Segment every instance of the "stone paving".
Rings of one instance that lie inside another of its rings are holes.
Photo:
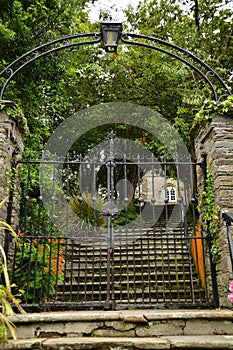
[[[77,350],[82,349],[113,350],[164,349],[233,349],[233,311],[229,310],[178,310],[158,309],[156,310],[133,310],[111,311],[78,311],[39,313],[12,316],[8,318],[16,325],[19,339],[17,342],[10,340],[8,343],[0,344],[0,350],[22,350],[26,349],[55,350]]]
[[[0,344],[0,350],[24,350],[28,349],[43,350],[80,350],[84,349],[88,350],[92,349],[105,350],[127,350],[125,349],[134,350],[145,349],[149,350],[166,349],[193,349],[197,350],[202,349],[233,349],[233,336],[222,335],[222,336],[217,335],[213,336],[170,336],[155,338],[105,338],[107,337],[99,338],[92,337],[82,338],[55,338],[25,339],[17,341],[9,341],[8,343]]]

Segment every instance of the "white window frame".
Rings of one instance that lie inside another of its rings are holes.
[[[173,203],[177,201],[176,188],[173,186],[168,186],[166,189],[166,199],[167,199],[169,203]]]

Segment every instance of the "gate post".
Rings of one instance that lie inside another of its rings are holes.
[[[200,161],[203,152],[208,154],[207,160],[214,182],[215,206],[219,206],[222,210],[233,211],[233,142],[232,138],[233,130],[233,119],[229,116],[221,116],[217,115],[210,121],[204,122],[197,128],[193,131],[195,152],[198,161]],[[231,305],[227,299],[229,280],[233,278],[232,273],[225,223],[220,222],[219,236],[217,237],[218,245],[221,253],[216,262],[217,281],[220,305],[222,307],[230,307]],[[200,177],[197,178],[197,186],[200,186]]]
[[[210,232],[209,231],[210,223],[209,220],[206,224],[206,240],[208,248],[208,252],[210,264],[210,268],[211,282],[213,294],[213,298],[212,302],[214,307],[217,308],[219,307],[219,298],[218,289],[217,276],[216,263],[213,258],[211,251],[213,244],[213,239]],[[203,187],[205,191],[207,187],[207,153],[203,152],[205,153],[200,154],[203,160],[201,164],[203,180]]]
[[[0,209],[0,219],[11,225],[15,228],[18,224],[19,208],[18,196],[20,192],[19,178],[15,170],[16,160],[17,157],[21,157],[23,150],[23,138],[15,122],[8,113],[8,109],[13,109],[16,107],[13,102],[0,100],[1,109],[0,110],[0,179],[1,183],[0,190],[0,202],[7,199],[5,204]],[[14,250],[14,244],[12,244],[11,234],[8,229],[0,232],[0,244],[4,247],[9,264],[13,258]],[[17,196],[13,195],[17,192]]]

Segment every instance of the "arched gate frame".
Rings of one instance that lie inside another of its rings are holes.
[[[111,52],[116,52],[119,38],[124,45],[131,45],[140,46],[161,52],[173,58],[182,62],[196,72],[209,86],[213,95],[213,99],[217,102],[221,100],[222,97],[231,95],[230,89],[217,73],[208,65],[206,63],[190,52],[173,44],[155,37],[132,33],[125,33],[121,31],[122,27],[122,24],[107,23],[101,25],[101,32],[84,33],[69,35],[54,40],[39,46],[29,51],[8,65],[0,74],[0,78],[3,77],[4,83],[0,95],[0,99],[3,99],[6,88],[12,79],[24,68],[28,65],[38,60],[55,52],[71,48],[87,45],[96,45],[101,43],[105,38],[108,31],[112,33],[117,32],[118,38],[117,36],[116,44],[105,45],[106,51]],[[218,95],[219,88],[222,92],[221,95]]]
[[[101,240],[93,247],[80,245],[68,237],[55,237],[49,235],[41,237],[37,234],[31,235],[27,232],[27,237],[21,237],[25,241],[21,247],[23,256],[29,243],[31,253],[34,248],[37,257],[40,250],[44,252],[41,279],[45,281],[46,271],[51,272],[53,267],[58,271],[61,265],[64,270],[65,278],[69,281],[68,292],[66,283],[61,283],[57,274],[53,286],[51,280],[47,278],[47,285],[42,286],[39,293],[46,295],[44,300],[38,299],[37,286],[26,290],[25,307],[83,308],[92,307],[102,308],[147,307],[163,304],[167,305],[206,306],[218,307],[218,298],[216,286],[216,280],[212,282],[213,291],[209,294],[209,288],[206,284],[207,279],[205,267],[208,263],[204,261],[204,251],[209,243],[208,238],[204,237],[199,227],[193,227],[194,236],[190,235],[187,226],[183,225],[177,231],[158,228],[149,230],[144,234],[134,234],[134,238],[122,248],[122,244],[118,244],[117,250],[107,240],[107,251]],[[196,72],[209,87],[213,98],[217,102],[231,94],[229,88],[215,71],[197,57],[188,51],[158,38],[132,33],[121,32],[121,24],[106,23],[102,25],[100,32],[69,35],[36,47],[23,55],[7,66],[0,74],[4,82],[1,91],[0,98],[3,99],[6,90],[12,79],[28,65],[55,52],[86,45],[98,45],[106,39],[106,25],[109,30],[118,30],[116,43],[105,46],[106,52],[116,52],[118,41],[125,45],[135,45],[158,51],[180,61]],[[22,290],[25,286],[21,271],[25,262],[25,256],[20,263],[18,260],[18,271],[14,271],[22,283]],[[29,175],[31,167],[39,163],[31,160],[17,162],[26,165]],[[57,251],[68,257],[63,263],[60,256],[54,254],[53,242]],[[107,213],[107,221],[111,231],[113,217]],[[45,253],[51,257],[49,264],[45,269]],[[190,163],[190,167],[200,165],[204,170],[206,159],[203,163],[197,164]],[[178,257],[188,264],[186,270],[183,264],[178,263]],[[183,284],[177,281],[177,277],[179,273],[183,276]],[[116,236],[120,242],[125,233],[119,233]],[[28,278],[33,266],[29,261],[28,270]],[[173,249],[173,253],[165,259],[165,253]],[[187,272],[191,279],[187,282],[184,277]],[[125,161],[119,161],[124,168],[128,166]],[[175,283],[175,298],[172,289],[172,283]],[[197,284],[200,288],[195,295],[194,290]],[[166,202],[165,209],[167,216],[169,209]],[[72,258],[74,254],[79,257],[77,261]],[[92,263],[88,262],[88,256],[92,256]],[[54,297],[49,296],[53,287]],[[73,162],[66,162],[69,168]],[[152,161],[151,164],[151,169],[155,169]],[[141,280],[136,280],[139,273]],[[38,258],[34,263],[39,264]],[[80,167],[83,160],[79,160]],[[95,269],[99,271],[96,276]],[[146,259],[146,265],[142,260]],[[78,280],[74,284],[73,279]],[[117,300],[116,294],[120,295]],[[167,164],[165,160],[163,167]],[[30,179],[28,174],[28,185]],[[85,258],[82,262],[81,257]],[[72,274],[76,271],[76,275]]]

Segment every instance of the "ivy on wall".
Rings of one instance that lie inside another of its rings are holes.
[[[199,125],[203,122],[206,122],[211,120],[217,115],[232,117],[233,119],[233,95],[230,95],[223,101],[219,103],[215,102],[217,101],[206,100],[203,105],[199,112],[195,115],[193,126]]]
[[[16,124],[18,128],[22,135],[26,135],[29,131],[27,123],[27,119],[26,119],[23,111],[20,107],[13,103],[9,106],[7,102],[7,104],[3,103],[0,103],[0,111],[4,110],[7,114],[7,115],[11,117],[11,118]]]
[[[204,227],[209,234],[211,235],[212,243],[211,253],[214,261],[216,261],[218,257],[221,253],[218,244],[218,237],[220,226],[220,206],[216,206],[215,201],[214,180],[210,170],[210,166],[211,165],[207,164],[207,168],[206,181],[205,188],[201,191],[199,199],[198,209],[201,214],[202,212],[202,220],[204,224]],[[233,118],[233,95],[226,97],[226,99],[219,103],[215,101],[206,100],[199,112],[196,115],[193,123],[193,127],[200,125],[203,123],[210,121],[217,115]]]
[[[220,225],[220,206],[216,205],[215,202],[214,181],[213,177],[211,173],[209,163],[207,166],[206,180],[205,187],[200,193],[198,208],[199,212],[203,213],[202,220],[203,224],[204,222],[204,227],[208,234],[210,234],[212,242],[211,251],[213,261],[216,261],[218,257],[221,253],[218,244],[218,236]]]

